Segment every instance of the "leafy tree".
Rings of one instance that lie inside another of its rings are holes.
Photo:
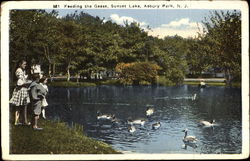
[[[48,13],[43,10],[27,10],[23,11],[19,10],[12,10],[10,15],[10,57],[11,59],[10,66],[12,73],[15,68],[15,63],[19,60],[24,58],[28,60],[29,64],[31,63],[31,60],[36,60],[36,62],[43,65],[43,70],[48,68],[48,72],[44,72],[51,74],[52,67],[57,63],[58,49],[58,32],[57,28],[58,22],[56,17],[58,12],[53,11],[50,13]]]
[[[203,22],[205,29],[205,34],[204,39],[209,42],[214,47],[210,50],[210,54],[214,59],[213,63],[214,67],[221,68],[224,72],[226,76],[227,84],[231,85],[232,80],[241,80],[241,13],[235,10],[233,11],[226,11],[228,12],[220,11],[222,12],[215,11],[211,13],[210,17],[206,18]]]
[[[188,43],[188,47],[186,59],[187,61],[189,72],[190,73],[194,76],[202,76],[202,72],[208,71],[211,67],[212,69],[212,62],[214,61],[209,52],[212,50],[213,46],[205,39],[189,39],[187,43]]]
[[[62,34],[61,33],[60,44],[60,53],[61,51],[60,57],[60,61],[64,62],[65,67],[66,69],[67,77],[67,81],[69,81],[71,76],[70,70],[75,70],[77,65],[84,59],[81,53],[83,51],[81,47],[82,46],[81,39],[81,34],[82,36],[81,30],[81,26],[75,23],[72,19],[72,17],[68,16],[62,21],[59,30]]]
[[[146,53],[144,52],[145,42],[147,39],[147,33],[143,31],[138,23],[134,22],[130,24],[127,23],[129,22],[124,22],[125,24],[125,26],[120,34],[120,35],[123,39],[124,43],[122,44],[122,48],[124,49],[121,56],[119,58],[119,62],[128,62],[126,63],[133,62],[138,60],[142,61],[145,61],[146,57]]]
[[[60,21],[57,19],[58,13],[54,11],[53,10],[50,14],[44,11],[40,14],[39,18],[39,22],[38,20],[37,25],[34,25],[35,29],[36,35],[33,41],[32,46],[35,50],[37,54],[38,54],[43,57],[39,57],[40,63],[44,63],[45,69],[47,66],[49,76],[51,77],[51,74],[55,75],[55,65],[60,63],[58,59],[59,55],[59,45],[58,43],[60,39],[60,34],[58,28]]]
[[[241,70],[240,69],[241,62],[240,58],[241,50],[241,23],[240,14],[238,11],[223,13],[213,12],[209,18],[203,21],[205,28],[198,38],[194,39],[185,39],[179,36],[167,37],[160,39],[156,37],[148,36],[147,32],[142,29],[139,24],[135,22],[130,24],[125,21],[123,26],[88,14],[83,12],[70,14],[62,18],[58,18],[58,13],[54,11],[48,13],[43,10],[12,10],[10,16],[10,71],[14,71],[17,61],[23,58],[35,59],[39,61],[50,76],[55,74],[55,67],[60,72],[67,73],[67,79],[70,80],[71,75],[77,76],[82,75],[90,77],[91,73],[95,73],[104,70],[113,70],[123,63],[129,65],[119,72],[125,83],[131,83],[138,84],[143,81],[153,82],[155,74],[151,73],[152,77],[146,77],[144,72],[140,73],[137,71],[144,71],[147,69],[149,74],[151,69],[155,71],[152,64],[156,64],[161,67],[157,69],[157,74],[164,75],[170,83],[181,84],[187,72],[191,72],[195,74],[199,74],[210,69],[221,69],[226,73],[228,82],[234,79],[240,79]],[[131,71],[135,72],[134,75]]]
[[[10,71],[12,78],[15,69],[17,65],[18,64],[16,63],[22,59],[24,59],[28,60],[28,58],[34,57],[38,57],[40,56],[34,54],[34,48],[31,48],[35,35],[35,31],[34,24],[35,26],[38,22],[40,18],[41,12],[36,10],[20,11],[22,10],[11,10],[10,15],[10,44],[9,50],[10,62]]]
[[[187,71],[187,63],[186,59],[187,49],[187,42],[183,38],[178,36],[173,36],[175,37],[167,37],[166,36],[164,40],[158,40],[156,39],[158,45],[155,47],[154,51],[158,53],[155,53],[155,55],[154,60],[162,67],[162,71],[161,73],[165,76],[168,81],[174,84],[178,84],[182,83],[184,78]]]

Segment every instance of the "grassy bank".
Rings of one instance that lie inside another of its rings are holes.
[[[96,84],[91,82],[77,82],[67,81],[69,82],[65,81],[54,81],[56,82],[51,82],[48,84],[49,86],[60,87],[83,87],[92,86],[96,86]]]
[[[65,123],[49,121],[40,119],[39,121],[39,125],[44,128],[42,131],[35,131],[29,126],[17,126],[11,125],[10,132],[10,153],[13,154],[115,154],[120,153],[112,149],[108,144],[95,140],[83,135],[83,131],[82,127],[78,125],[73,128],[69,128]]]
[[[226,83],[222,82],[206,82],[206,85],[211,86],[226,86]],[[183,82],[183,84],[192,85],[199,85],[199,82],[185,81],[187,82]]]
[[[103,80],[88,82],[83,82],[67,81],[55,81],[51,82],[48,84],[49,86],[60,87],[87,87],[101,85],[121,85],[120,81],[118,80],[112,79],[110,80]]]
[[[226,86],[226,83],[224,82],[206,82],[206,85],[211,86]],[[195,81],[197,82],[191,81],[184,81],[183,84],[192,85],[197,85],[198,87],[199,83],[200,82]],[[241,82],[233,82],[232,84],[232,88],[233,87],[241,88]]]

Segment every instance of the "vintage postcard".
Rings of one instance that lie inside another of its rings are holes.
[[[1,7],[1,142],[3,160],[138,160],[199,159],[243,159],[249,157],[249,14],[247,1],[228,1],[223,1],[14,1],[2,2]]]

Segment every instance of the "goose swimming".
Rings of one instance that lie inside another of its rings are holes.
[[[128,131],[131,133],[135,132],[136,130],[136,128],[132,125],[128,127]]]
[[[187,133],[188,129],[186,129],[181,132],[185,132],[185,136],[183,137],[183,141],[184,143],[188,142],[191,143],[195,143],[197,140],[198,139],[194,136],[187,136]]]
[[[142,119],[139,119],[133,120],[130,119],[126,122],[129,122],[127,123],[131,125],[138,124],[143,126],[145,124],[146,120]]]
[[[198,147],[195,142],[184,142],[184,145],[182,145],[182,148],[186,150],[187,150],[187,148],[188,146],[193,148],[194,149]]]
[[[146,111],[146,116],[151,116],[154,112],[154,108],[148,108]]]
[[[191,100],[192,98],[192,101],[196,99],[197,94],[196,93],[192,96]]]
[[[123,124],[124,122],[122,120],[115,117],[111,119],[111,121],[114,125]]]
[[[200,121],[199,126],[208,127],[212,127],[216,124],[214,124],[215,122],[214,118],[213,120],[207,121]]]
[[[152,129],[156,129],[160,128],[161,124],[162,123],[158,122],[153,124],[152,125]]]
[[[99,115],[101,116],[97,116],[98,121],[99,120],[103,119],[104,120],[111,120],[115,117],[112,115]]]
[[[115,119],[115,115],[113,114],[102,114],[99,112],[97,112],[97,119],[100,120],[111,120]]]

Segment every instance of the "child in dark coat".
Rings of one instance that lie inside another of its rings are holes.
[[[46,91],[39,83],[40,77],[38,73],[34,73],[36,74],[33,74],[33,81],[30,85],[29,90],[30,88],[30,92],[31,104],[33,112],[32,126],[34,130],[42,130],[42,128],[40,128],[37,126],[39,118],[39,116],[41,113],[42,104],[42,100],[44,99],[47,92]]]

